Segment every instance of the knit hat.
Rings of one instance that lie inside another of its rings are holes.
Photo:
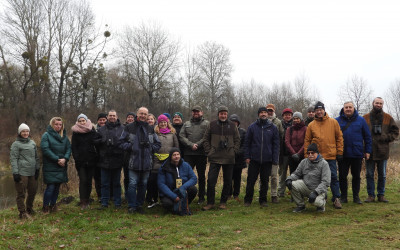
[[[169,122],[168,117],[166,115],[162,114],[158,117],[157,121],[158,121],[159,124],[161,121]]]
[[[179,115],[182,120],[183,120],[183,116],[182,113],[178,112],[175,112],[173,115],[174,118],[176,115]]]
[[[165,115],[171,122],[171,115],[168,113],[163,113],[164,117]]]
[[[314,110],[321,108],[324,110],[325,110],[324,104],[322,102],[318,101],[315,105]]]
[[[126,116],[126,118],[131,115],[135,118],[136,116],[136,114],[132,112],[128,112]]]
[[[272,104],[268,104],[266,107],[267,111],[268,109],[272,109],[275,113],[275,106]]]
[[[77,121],[81,118],[84,118],[87,122],[88,118],[85,114],[81,113],[79,116],[78,114]]]
[[[233,114],[229,116],[229,120],[235,122],[237,122],[240,126],[240,119],[238,115],[237,114]]]
[[[18,128],[18,135],[22,133],[21,132],[24,130],[26,130],[30,131],[30,129],[28,125],[24,123],[22,123]]]
[[[314,106],[310,106],[307,110],[307,112],[314,112]]]
[[[282,117],[285,113],[289,113],[293,114],[293,113],[292,109],[288,108],[285,108],[282,113]]]
[[[297,117],[298,118],[301,120],[303,120],[302,113],[298,112],[296,112],[293,114],[293,118]]]
[[[268,108],[264,107],[260,107],[258,110],[258,114],[260,114],[262,111],[266,111],[266,113]]]
[[[101,118],[106,118],[107,120],[107,114],[105,113],[99,113],[98,116],[97,121]]]
[[[222,105],[222,107],[221,105],[218,109],[218,113],[223,112],[221,111],[225,111],[228,112],[228,108],[227,107]]]
[[[312,143],[308,146],[307,151],[308,152],[312,151],[318,153],[319,153],[317,145],[314,143]]]
[[[179,148],[173,147],[172,147],[169,152],[169,156],[171,159],[172,154],[175,152],[179,152],[181,155],[181,152]]]

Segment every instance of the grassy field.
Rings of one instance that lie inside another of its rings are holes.
[[[293,204],[288,197],[282,198],[279,204],[270,204],[268,208],[260,208],[257,202],[253,202],[252,207],[245,207],[234,200],[228,201],[228,209],[224,210],[200,211],[200,205],[195,204],[191,205],[193,216],[182,217],[167,214],[159,207],[147,209],[144,215],[127,213],[126,204],[121,210],[110,209],[103,211],[97,210],[98,204],[93,204],[90,210],[81,211],[77,205],[77,200],[69,204],[61,204],[59,212],[47,215],[38,212],[32,219],[20,220],[15,207],[0,211],[1,221],[0,248],[19,249],[23,248],[46,249],[62,248],[81,249],[118,249],[197,248],[249,249],[254,248],[313,248],[366,248],[371,249],[400,248],[400,209],[399,202],[400,182],[394,178],[387,186],[386,196],[391,202],[387,204],[377,203],[358,205],[351,203],[345,204],[343,209],[335,210],[329,201],[325,214],[316,213],[315,208],[307,204],[307,210],[300,214],[292,213]],[[40,210],[40,194],[36,204],[36,211]],[[363,184],[361,198],[365,198],[365,185]]]

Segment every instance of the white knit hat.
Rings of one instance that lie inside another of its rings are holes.
[[[30,130],[29,126],[24,123],[22,123],[18,128],[18,134],[22,134],[20,133],[24,130],[26,130],[30,131]]]

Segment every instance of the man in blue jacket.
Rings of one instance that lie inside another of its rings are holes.
[[[355,109],[353,101],[344,102],[344,106],[340,112],[340,116],[336,118],[339,124],[343,134],[344,144],[344,149],[343,160],[338,162],[339,168],[339,181],[341,194],[340,203],[347,203],[347,190],[348,188],[347,177],[351,167],[352,180],[353,202],[361,205],[362,203],[359,197],[360,185],[360,175],[363,157],[367,160],[369,159],[372,149],[372,140],[369,128],[364,118],[358,115],[358,113]]]
[[[253,199],[255,182],[260,174],[260,187],[259,202],[262,207],[267,207],[267,200],[268,182],[271,172],[272,164],[278,164],[279,158],[279,148],[280,150],[279,133],[277,127],[267,119],[268,115],[266,107],[261,107],[258,111],[258,120],[250,125],[247,131],[245,143],[245,155],[246,163],[249,164],[246,190],[246,194],[244,200],[245,202],[245,206],[250,206]]]
[[[189,215],[190,213],[188,206],[196,196],[197,192],[197,188],[195,186],[197,182],[197,178],[190,165],[181,158],[181,151],[177,148],[172,148],[169,153],[169,157],[160,168],[157,181],[159,190],[161,203],[164,208],[180,215]]]

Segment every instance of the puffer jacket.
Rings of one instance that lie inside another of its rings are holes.
[[[43,157],[43,178],[44,183],[48,184],[59,183],[63,183],[68,182],[67,168],[67,164],[69,160],[71,153],[71,145],[69,140],[66,134],[66,130],[64,129],[62,138],[59,133],[58,133],[49,125],[46,132],[42,135],[41,142],[40,146],[42,151]],[[57,164],[59,159],[65,159],[66,161],[65,166],[63,167]]]
[[[371,112],[363,116],[368,125],[371,132],[372,138],[372,153],[370,159],[375,160],[387,160],[389,157],[389,143],[393,142],[399,135],[399,128],[396,124],[393,118],[388,114],[382,111],[380,112],[375,112],[373,109]],[[381,134],[374,133],[373,124],[381,124]]]
[[[168,154],[172,147],[179,148],[179,143],[177,137],[173,132],[167,134],[157,133],[158,139],[160,140],[161,146],[157,153],[160,154]],[[154,159],[152,171],[154,173],[158,173],[158,171],[161,166],[164,162],[166,160],[160,160],[155,156],[152,158]]]
[[[343,155],[343,138],[342,133],[340,127],[338,123],[335,119],[329,117],[327,113],[321,118],[315,117],[314,121],[307,127],[304,146],[304,154],[306,154],[306,150],[311,143],[316,143],[318,147],[319,152],[325,160],[335,160],[337,155]]]
[[[262,121],[259,119],[253,123],[249,126],[246,134],[245,147],[245,159],[249,159],[258,163],[272,162],[272,164],[277,165],[279,160],[280,142],[280,138],[278,130],[276,126],[272,122],[268,120]]]
[[[210,122],[206,120],[202,117],[199,121],[195,121],[193,118],[189,121],[185,122],[179,133],[179,138],[181,143],[184,147],[184,155],[205,155],[203,144],[204,140],[203,136]],[[194,151],[193,152],[192,148],[194,144],[198,144],[198,149]]]
[[[217,120],[213,120],[209,125],[204,135],[204,149],[207,154],[209,163],[222,164],[235,164],[235,154],[239,152],[240,144],[240,136],[236,125],[232,122],[228,120],[224,122]]]
[[[296,124],[293,125],[286,130],[285,141],[285,145],[289,154],[291,155],[295,154],[299,154],[300,158],[303,158],[304,144],[304,140],[307,128],[302,120],[300,123]]]
[[[22,176],[35,176],[35,171],[40,169],[40,165],[39,158],[36,145],[34,141],[28,138],[23,138],[18,136],[15,142],[11,145],[10,156],[10,161],[12,168],[12,174],[18,174]]]
[[[96,166],[97,160],[97,154],[95,146],[94,141],[96,134],[94,127],[90,132],[86,133],[78,133],[74,132],[72,136],[71,142],[72,154],[74,158],[76,164],[83,167],[92,167]]]
[[[311,161],[307,158],[302,160],[297,168],[287,179],[294,181],[299,180],[297,179],[302,179],[307,187],[311,190],[315,190],[318,194],[322,194],[327,192],[329,185],[330,187],[331,176],[331,172],[329,166],[330,165],[326,162],[320,154],[315,161]]]
[[[372,150],[372,140],[370,131],[365,119],[358,114],[357,110],[355,110],[354,114],[349,118],[345,115],[343,107],[340,112],[340,116],[336,118],[339,124],[343,134],[344,142],[344,152],[343,156],[347,158],[363,158],[365,153],[371,154]],[[344,132],[343,130],[349,122],[351,122]]]

